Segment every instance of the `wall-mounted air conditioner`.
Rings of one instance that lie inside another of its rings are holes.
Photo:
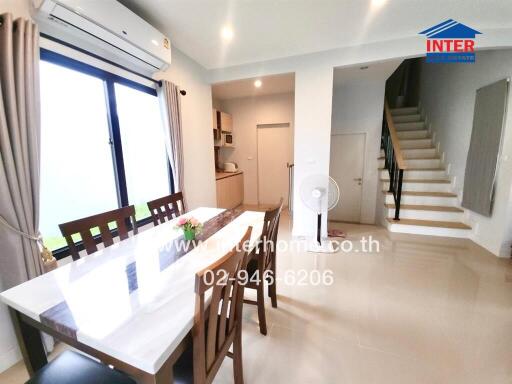
[[[108,47],[117,55],[134,62],[139,65],[143,64],[154,71],[167,69],[171,62],[171,44],[168,38],[148,23],[120,3],[114,0],[33,0],[36,12],[35,17],[39,21],[42,32],[47,27],[52,28],[59,24],[62,32],[64,26],[72,33],[79,33],[103,48]],[[53,36],[59,38],[62,36]]]

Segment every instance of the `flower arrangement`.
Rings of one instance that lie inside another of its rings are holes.
[[[177,224],[175,228],[178,229],[182,229],[184,233],[185,240],[194,240],[197,234],[201,232],[203,226],[196,218],[192,217],[188,218],[182,217],[178,219]]]

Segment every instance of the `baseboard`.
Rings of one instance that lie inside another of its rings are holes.
[[[0,373],[3,372],[17,363],[22,360],[21,352],[20,351],[18,347],[16,346],[11,349],[0,355]]]

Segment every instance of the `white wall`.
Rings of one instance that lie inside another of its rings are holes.
[[[258,188],[257,179],[258,175],[257,142],[257,124],[284,123],[290,123],[291,128],[290,132],[292,135],[294,116],[294,93],[287,93],[252,97],[230,99],[221,101],[221,110],[231,114],[233,118],[233,132],[235,148],[221,148],[219,154],[219,159],[220,163],[231,161],[236,162],[244,173],[244,204],[258,204]]]
[[[378,171],[378,162],[380,143],[380,132],[382,125],[382,110],[384,98],[384,82],[351,84],[334,89],[332,121],[332,134],[349,134],[364,133],[366,138],[364,160],[363,184],[361,202],[361,223],[375,224],[375,214],[377,193]]]
[[[212,100],[211,87],[206,81],[206,70],[177,49],[173,49],[173,61],[170,67],[166,72],[157,74],[156,78],[172,81],[188,93],[181,100],[184,157],[185,167],[185,193],[189,209],[201,206],[216,206],[215,170],[212,128]]]
[[[331,134],[356,134],[365,133],[366,139],[364,161],[363,183],[361,205],[361,223],[373,224],[376,222],[376,209],[383,209],[382,205],[377,207],[376,202],[378,190],[378,159],[380,151],[380,143],[385,86],[386,80],[399,64],[401,61],[392,61],[373,65],[365,71],[361,71],[357,67],[354,74],[354,68],[335,69],[334,79],[335,85],[333,96]]]
[[[295,110],[294,153],[294,179],[293,232],[293,236],[313,236],[316,232],[316,214],[303,203],[300,196],[300,187],[305,178],[311,175],[329,175],[331,117],[333,78],[333,66],[324,63],[312,62],[305,62],[295,73]],[[327,235],[327,215],[324,215],[324,220],[322,224],[323,236]]]
[[[429,126],[435,134],[435,139],[445,157],[445,163],[449,166],[450,176],[455,177],[455,190],[461,198],[463,188],[465,167],[471,136],[476,89],[512,75],[512,50],[478,51],[475,64],[428,64],[422,61],[421,70],[420,99]],[[472,239],[496,255],[510,257],[510,242],[512,234],[507,230],[510,226],[512,172],[512,98],[509,94],[508,105],[508,112],[504,130],[502,154],[498,162],[498,169],[494,207],[492,217],[487,217],[468,211],[468,221],[473,227]]]
[[[214,166],[213,139],[211,129],[211,112],[212,104],[211,87],[206,80],[206,73],[205,69],[176,49],[173,49],[173,62],[171,66],[166,72],[158,74],[158,78],[164,78],[172,81],[187,91],[187,95],[182,98],[182,115],[185,167],[185,189],[189,207],[194,208],[200,206],[216,206],[216,200]],[[0,372],[22,359],[18,348],[6,306],[0,304]],[[30,18],[29,0],[0,0],[0,13],[10,12],[16,17]],[[2,275],[0,272],[0,291],[9,288],[2,285]],[[78,55],[70,55],[77,59],[83,59]]]

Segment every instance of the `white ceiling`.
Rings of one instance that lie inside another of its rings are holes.
[[[290,74],[276,75],[253,78],[214,84],[212,86],[212,94],[214,98],[221,100],[236,98],[259,96],[274,94],[293,92],[295,83],[294,74]],[[258,79],[262,81],[262,85],[259,89],[254,86],[254,81]]]
[[[356,66],[334,68],[333,79],[334,87],[338,87],[350,83],[356,83],[378,81],[386,80],[402,62],[401,58],[396,60],[390,60],[379,62],[375,62],[367,64],[359,64]]]
[[[475,29],[483,29],[512,27],[512,0],[314,0],[119,0],[124,4],[170,37],[176,47],[208,69],[225,67],[327,50],[342,47],[415,36],[422,30],[448,19],[453,18]],[[234,39],[227,44],[220,38],[220,29],[229,23],[234,31]],[[384,2],[382,6],[373,6],[372,2]]]

